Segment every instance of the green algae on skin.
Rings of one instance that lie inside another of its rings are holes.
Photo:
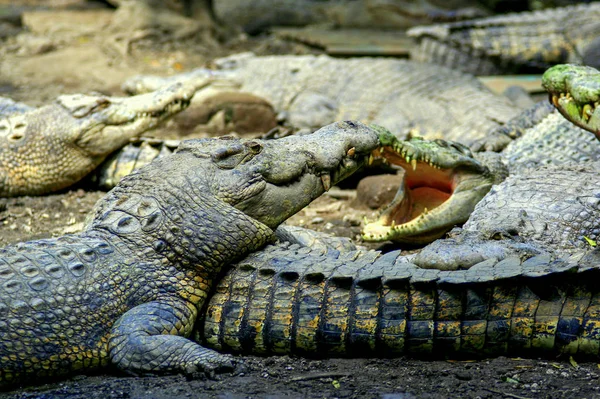
[[[561,64],[548,69],[544,74],[542,78],[542,85],[549,93],[551,102],[560,112],[564,117],[576,125],[594,133],[600,138],[600,99],[600,72],[592,67],[565,64]]]

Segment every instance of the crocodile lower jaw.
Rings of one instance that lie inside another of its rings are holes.
[[[581,103],[575,100],[571,94],[567,92],[568,93],[550,93],[550,101],[559,111],[564,117],[576,125],[595,134],[600,140],[600,102]]]

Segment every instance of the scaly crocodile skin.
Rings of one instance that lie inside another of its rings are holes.
[[[418,61],[435,63],[479,75],[493,75],[507,73],[540,72],[554,64],[568,62],[598,65],[597,49],[600,44],[597,39],[599,30],[600,4],[594,3],[538,11],[510,14],[453,23],[416,27],[409,30],[408,35],[415,38],[420,43],[411,53],[411,57]]]
[[[219,284],[207,307],[199,338],[209,347],[224,351],[258,354],[296,354],[314,357],[331,356],[396,356],[404,354],[423,356],[483,357],[497,355],[539,356],[550,357],[559,354],[571,354],[596,359],[600,353],[600,288],[594,283],[600,272],[597,266],[578,267],[545,254],[522,261],[513,256],[500,261],[490,259],[463,271],[425,270],[403,260],[398,251],[386,254],[330,251],[326,254],[301,247],[281,244],[250,255],[229,272]]]
[[[125,178],[96,205],[87,228],[79,234],[12,245],[0,250],[0,385],[97,367],[111,363],[122,369],[134,372],[212,372],[221,367],[231,367],[231,359],[188,340],[198,312],[221,268],[260,248],[274,239],[273,229],[326,190],[324,181],[334,184],[361,166],[386,131],[348,121],[331,125],[310,136],[295,136],[275,141],[212,139],[183,142],[175,154],[159,159]]]
[[[553,165],[510,177],[491,191],[476,207],[468,222],[445,239],[438,240],[413,255],[401,256],[400,252],[380,253],[331,250],[325,253],[310,248],[281,244],[250,255],[236,265],[217,286],[205,312],[198,339],[215,349],[257,354],[292,353],[313,356],[337,355],[348,356],[387,356],[403,354],[437,356],[542,355],[548,357],[563,353],[592,358],[600,356],[600,289],[596,282],[600,276],[599,253],[589,245],[600,238],[596,222],[600,216],[600,180],[597,173],[599,164]]]
[[[402,139],[406,139],[411,128],[426,138],[442,138],[470,145],[478,141],[489,141],[488,131],[505,123],[519,113],[520,109],[504,97],[493,93],[475,78],[447,68],[404,60],[365,58],[337,59],[326,56],[255,56],[242,54],[214,61],[220,70],[217,74],[220,80],[230,79],[239,84],[239,91],[252,93],[269,101],[277,111],[287,116],[287,123],[296,128],[315,129],[336,120],[352,119],[384,126]],[[177,81],[187,84],[206,77],[211,72],[205,69],[197,70],[167,78],[148,76],[139,76],[126,81],[123,86],[124,90],[133,93],[146,92]]]

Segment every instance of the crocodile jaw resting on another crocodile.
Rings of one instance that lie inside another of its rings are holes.
[[[542,77],[542,85],[549,92],[550,100],[563,116],[578,126],[594,133],[599,140],[600,138],[600,94],[600,72],[592,67],[565,64],[563,65],[557,65],[547,70]]]
[[[55,103],[36,109],[10,104],[0,109],[0,196],[37,195],[59,190],[75,183],[93,170],[111,153],[127,144],[130,139],[138,136],[187,107],[196,91],[208,85],[214,79],[207,74],[204,80],[198,80],[190,85],[173,84],[151,93],[130,97],[112,97],[92,95],[65,95],[58,97]]]
[[[385,241],[389,240],[399,243],[421,244],[428,243],[440,237],[456,225],[464,223],[469,217],[475,206],[487,193],[495,182],[493,173],[485,166],[475,159],[468,148],[458,143],[441,140],[429,141],[416,137],[406,141],[397,141],[386,143],[378,150],[374,151],[373,156],[383,158],[387,163],[401,167],[405,170],[403,186],[399,190],[392,202],[384,209],[376,221],[365,225],[362,236],[365,241]]]
[[[230,367],[231,359],[188,340],[196,316],[221,268],[274,240],[273,228],[364,163],[385,132],[355,122],[341,122],[326,127],[310,136],[292,136],[277,141],[210,139],[185,142],[173,155],[159,159],[125,178],[95,206],[88,227],[80,234],[22,243],[0,249],[0,385],[112,364],[132,372],[212,372],[221,367]]]

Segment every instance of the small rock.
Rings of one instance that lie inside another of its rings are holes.
[[[345,222],[346,222],[352,226],[360,226],[362,222],[360,218],[355,215],[347,214],[343,216],[342,220]]]
[[[369,176],[362,179],[357,186],[355,204],[360,207],[367,207],[371,209],[378,209],[390,203],[394,198],[403,181],[403,174],[398,175],[384,174],[386,175]]]

